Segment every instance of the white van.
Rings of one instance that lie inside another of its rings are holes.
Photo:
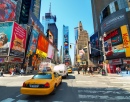
[[[54,66],[54,67],[53,71],[59,73],[61,76],[66,78],[68,76],[68,72],[67,68],[65,64],[61,64]]]

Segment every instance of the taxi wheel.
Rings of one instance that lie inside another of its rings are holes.
[[[60,84],[61,86],[62,83],[62,78]]]
[[[54,95],[56,92],[56,86],[55,84],[54,89],[51,94]]]

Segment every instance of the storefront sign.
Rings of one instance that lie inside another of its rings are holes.
[[[9,48],[0,48],[0,56],[7,56],[8,54]]]
[[[126,57],[130,57],[130,43],[129,39],[130,41],[129,36],[127,28],[127,25],[123,25],[125,26],[121,26],[121,29],[123,41],[124,48],[126,49]]]
[[[117,35],[118,34],[118,30],[117,29],[115,30],[110,33],[105,37],[104,36],[104,41],[105,41]]]
[[[109,60],[109,64],[112,65],[117,65],[122,64],[122,60],[120,59],[112,59],[114,60]]]
[[[0,63],[6,62],[7,58],[0,58]]]
[[[120,26],[128,24],[128,19],[126,15],[126,9],[121,9],[123,10],[120,10],[116,12],[115,12],[109,16],[105,18],[101,24],[101,33],[104,34],[102,33],[107,32],[113,29],[120,27]]]
[[[16,63],[14,62],[22,63],[23,62],[23,58],[13,57],[9,57],[9,62],[13,62]]]

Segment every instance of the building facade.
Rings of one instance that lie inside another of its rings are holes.
[[[30,7],[32,11],[37,18],[38,19],[40,20],[40,14],[41,4],[41,0],[32,0],[31,5],[31,7]]]
[[[115,70],[116,66],[120,66],[122,69],[123,70],[126,65],[129,66],[130,54],[129,55],[130,47],[129,45],[130,41],[130,35],[129,31],[130,27],[130,4],[129,0],[114,0],[112,1],[110,0],[107,5],[104,5],[104,8],[102,8],[99,15],[98,15],[100,23],[99,35],[101,35],[102,36],[104,32],[106,33],[106,37],[104,37],[105,55],[106,56],[108,72],[115,72]],[[96,27],[96,24],[95,25]]]
[[[80,20],[78,28],[78,38],[76,42],[77,42],[76,45],[77,49],[76,47],[77,51],[77,62],[87,61],[86,62],[86,66],[88,61],[89,57],[88,59],[89,55],[88,57],[89,54],[88,51],[84,51],[83,53],[83,49],[87,50],[85,48],[87,47],[88,49],[88,43],[89,39],[87,31],[83,29],[82,23]]]
[[[63,63],[67,64],[65,65],[70,65],[70,61],[69,48],[69,27],[64,25],[63,26]]]
[[[51,12],[47,13],[44,14],[46,15],[42,17],[42,23],[44,27],[45,28],[44,33],[46,36],[46,32],[48,29],[51,30],[52,34],[53,32],[54,37],[54,41],[53,41],[55,46],[58,47],[58,29],[56,25],[56,16],[51,14]]]

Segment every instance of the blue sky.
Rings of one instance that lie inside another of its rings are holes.
[[[56,15],[57,19],[56,25],[57,25],[58,30],[58,34],[59,40],[58,38],[59,45],[58,43],[58,48],[60,51],[60,48],[63,44],[62,35],[63,37],[63,25],[68,26],[69,26],[69,42],[71,43],[75,43],[74,32],[74,28],[78,26],[79,21],[81,21],[84,29],[85,30],[89,33],[90,36],[94,31],[93,30],[93,29],[92,11],[91,10],[91,0],[42,0],[41,8],[41,12],[40,16],[41,14],[40,22],[43,15],[44,17],[45,13],[48,13],[49,11],[49,6],[51,2],[51,11],[52,15]],[[70,49],[70,53],[72,61],[73,63],[74,57],[74,47],[72,44],[72,49]]]

